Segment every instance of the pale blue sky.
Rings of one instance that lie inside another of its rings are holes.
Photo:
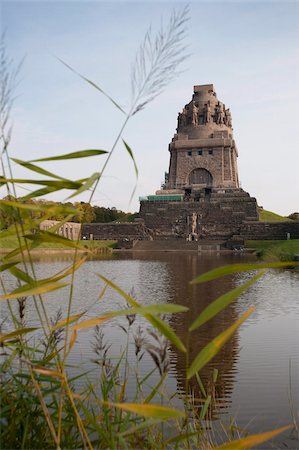
[[[191,98],[194,84],[214,83],[218,97],[232,112],[235,137],[239,152],[238,166],[242,187],[256,197],[260,205],[282,214],[288,214],[299,209],[299,158],[298,154],[299,90],[299,2],[227,2],[190,2],[190,21],[188,25],[186,42],[190,56],[183,66],[184,72],[171,83],[164,93],[133,119],[124,133],[124,137],[132,147],[139,167],[138,186],[132,204],[127,206],[135,182],[133,165],[122,145],[118,148],[94,197],[96,204],[138,211],[138,196],[154,193],[159,187],[169,163],[168,145],[175,131],[177,114]],[[173,8],[182,6],[183,2],[105,2],[1,1],[1,25],[6,31],[7,46],[10,54],[17,61],[26,56],[13,114],[14,126],[11,154],[19,159],[29,159],[87,148],[109,149],[124,119],[108,100],[65,68],[54,56],[58,56],[98,84],[125,107],[130,103],[130,68],[137,50],[149,25],[158,30],[162,16],[165,23]],[[100,169],[102,157],[53,165],[47,167],[71,178],[82,177]],[[62,193],[51,196],[56,200],[62,200],[67,196]],[[26,175],[15,166],[15,175]]]

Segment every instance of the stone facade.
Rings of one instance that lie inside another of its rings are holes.
[[[183,189],[220,188],[239,188],[237,165],[237,150],[233,135],[231,113],[217,97],[212,84],[208,85],[194,86],[194,92],[191,102],[185,105],[182,111],[178,116],[177,132],[174,136],[169,146],[170,156],[169,176],[166,185],[166,189]]]
[[[213,85],[194,86],[193,99],[186,105],[178,116],[177,132],[169,145],[170,159],[169,172],[166,177],[163,189],[156,191],[156,196],[149,196],[141,200],[140,211],[140,217],[144,220],[145,226],[153,230],[156,238],[163,238],[180,237],[188,240],[211,239],[218,239],[229,240],[235,234],[239,233],[240,225],[244,222],[258,221],[258,216],[256,200],[240,188],[237,165],[238,154],[233,135],[231,112],[217,97]]]
[[[67,222],[61,226],[57,232],[57,234],[72,240],[77,240],[81,232],[81,223]],[[50,229],[52,227],[58,224],[60,222],[53,220],[44,220],[40,225],[40,229],[46,231]]]
[[[207,195],[202,191],[201,196],[196,202],[191,200],[178,202],[164,201],[145,201],[141,202],[140,216],[144,219],[146,227],[152,229],[156,238],[162,238],[179,237],[192,240],[205,239],[228,239],[234,234],[238,234],[240,225],[244,221],[257,221],[256,200],[240,189],[220,193],[216,192],[212,192]]]
[[[140,199],[139,223],[84,224],[82,234],[88,239],[108,239],[135,242],[139,240],[142,248],[164,248],[198,249],[203,246],[222,248],[237,248],[245,239],[286,239],[288,232],[292,238],[299,238],[299,222],[271,223],[259,222],[256,200],[240,188],[237,164],[238,151],[233,136],[231,111],[218,99],[212,84],[194,86],[193,98],[178,115],[177,129],[169,146],[170,158],[169,172],[166,176],[164,186],[154,194]]]
[[[152,233],[145,227],[143,223],[138,222],[128,223],[116,223],[112,222],[110,223],[97,223],[83,224],[82,233],[82,237],[87,239],[102,240],[118,240],[127,239],[131,241],[136,240],[143,240],[152,239]]]

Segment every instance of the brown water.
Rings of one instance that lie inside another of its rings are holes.
[[[235,416],[237,425],[254,433],[268,430],[291,423],[291,402],[297,415],[299,408],[299,354],[298,350],[299,336],[299,273],[285,270],[270,271],[247,292],[215,318],[188,336],[187,328],[201,311],[215,298],[247,280],[250,274],[246,273],[230,276],[198,286],[189,284],[190,280],[197,275],[218,266],[231,263],[248,261],[249,255],[198,255],[194,253],[136,253],[120,254],[109,259],[88,261],[77,273],[72,310],[73,314],[88,309],[87,317],[98,317],[104,312],[124,307],[123,299],[116,293],[109,289],[101,300],[97,301],[97,297],[104,284],[96,274],[101,274],[115,282],[127,292],[134,290],[134,295],[143,306],[158,303],[173,303],[188,306],[189,312],[166,319],[184,343],[188,342],[191,362],[205,344],[231,324],[252,305],[256,305],[256,310],[217,356],[200,374],[206,389],[213,391],[212,380],[213,369],[217,368],[219,372],[214,391],[214,400],[208,416],[211,420],[227,422]],[[94,338],[93,331],[80,332],[77,343],[69,361],[74,367],[69,370],[73,373],[96,367],[91,361],[95,356],[92,346]],[[103,325],[105,340],[111,344],[110,357],[116,357],[124,350],[127,337],[119,325],[127,326],[127,318],[118,318]],[[171,347],[170,352],[171,369],[168,377],[167,388],[170,394],[179,389],[184,392],[186,363],[182,353]],[[36,267],[37,274],[44,278],[66,267],[70,262],[66,257],[37,260]],[[60,305],[65,316],[68,299],[68,288],[48,295],[45,304],[50,316],[54,315]],[[293,439],[292,433],[286,433],[276,441],[279,448],[299,448],[299,442]],[[152,359],[146,353],[139,364],[140,375],[145,374],[154,368]],[[28,301],[26,314],[27,326],[38,324],[33,304]],[[139,324],[145,330],[150,326],[142,319],[138,317],[132,326],[130,341]],[[132,366],[136,367],[135,347],[131,345],[129,355]],[[200,398],[200,391],[196,382],[190,381],[196,397]],[[157,371],[148,381],[154,386],[158,379]],[[7,315],[6,306],[2,302],[0,311],[3,318]],[[132,380],[129,386],[129,394],[133,397],[135,386]],[[8,288],[14,288],[14,280],[5,279]],[[4,326],[9,328],[9,317]],[[270,448],[265,444],[260,448]]]

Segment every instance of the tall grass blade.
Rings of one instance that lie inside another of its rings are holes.
[[[12,160],[13,161],[19,165],[37,173],[54,178],[62,180],[65,180],[65,178],[59,176],[54,174],[53,173],[46,170],[31,163],[14,158],[11,158]]]
[[[84,257],[75,262],[74,264],[67,269],[65,270],[63,270],[48,278],[39,281],[43,281],[44,283],[51,282],[55,282],[59,281],[64,278],[70,275],[78,270],[86,260],[88,256],[84,256]]]
[[[173,344],[180,350],[183,352],[186,352],[186,348],[179,338],[171,328],[162,320],[158,317],[151,314],[142,314],[151,324]],[[117,292],[131,305],[138,308],[140,307],[139,303],[129,295],[111,281],[102,275],[98,274],[99,277],[109,286]]]
[[[152,400],[159,390],[165,380],[167,376],[167,372],[165,372],[162,376],[158,383],[152,390],[152,391],[144,401],[145,404],[147,404]]]
[[[47,215],[57,215],[61,214],[70,215],[74,215],[79,212],[74,208],[72,208],[66,205],[53,205],[38,203],[40,204],[30,203],[24,203],[16,201],[4,200],[0,200],[0,207],[2,204],[24,210],[34,211],[47,212]]]
[[[88,178],[86,182],[71,195],[68,198],[68,199],[78,195],[85,191],[90,189],[97,180],[101,177],[101,173],[97,172],[96,172],[89,178]]]
[[[74,241],[72,241],[62,236],[57,235],[47,231],[39,230],[41,231],[37,234],[30,234],[24,235],[24,239],[25,238],[32,241],[37,244],[48,243],[56,243],[61,245],[65,247],[68,247],[76,249],[87,250],[79,244],[78,244]]]
[[[166,449],[168,445],[173,444],[178,444],[178,443],[186,440],[187,441],[191,438],[197,436],[198,436],[199,432],[197,431],[195,432],[185,433],[181,433],[178,435],[177,435],[172,438],[168,439],[165,443],[165,447]],[[173,447],[176,448],[178,447]]]
[[[143,404],[125,403],[121,403],[103,402],[103,404],[108,406],[118,408],[130,412],[140,415],[144,417],[156,418],[160,420],[164,420],[175,419],[185,416],[184,412],[172,408],[156,405]]]
[[[38,327],[28,327],[24,328],[20,328],[12,332],[5,334],[0,334],[0,343],[11,339],[34,331],[38,329]]]
[[[38,197],[44,196],[60,190],[64,189],[64,187],[58,186],[51,186],[39,189],[38,189],[20,198],[23,200],[28,200],[33,198],[34,199]]]
[[[211,395],[208,395],[202,408],[200,412],[200,419],[202,420],[204,419],[208,409],[211,402]]]
[[[43,367],[35,367],[34,366],[33,371],[39,374],[44,375],[48,377],[51,377],[63,379],[65,378],[63,373],[50,369]]]
[[[294,262],[271,262],[269,263],[255,263],[233,264],[225,266],[220,267],[212,270],[196,277],[189,283],[193,284],[197,284],[213,280],[231,274],[267,268],[274,268],[291,267],[299,264]]]
[[[160,420],[158,419],[150,419],[146,421],[145,421],[138,425],[134,426],[130,428],[124,432],[121,433],[121,436],[125,437],[131,434],[135,434],[136,432],[159,424]]]
[[[28,297],[33,295],[44,294],[55,290],[60,289],[69,285],[69,283],[48,283],[48,284],[36,282],[33,286],[32,284],[27,284],[20,287],[16,289],[8,294],[2,295],[0,296],[0,300],[5,300],[16,299],[22,296]]]
[[[275,437],[280,434],[289,429],[293,427],[292,425],[288,425],[274,430],[254,435],[248,436],[247,437],[232,441],[217,447],[214,447],[214,450],[239,450],[248,449],[256,446]]]
[[[102,89],[95,83],[84,76],[78,72],[65,62],[61,59],[58,56],[57,59],[70,70],[77,75],[82,79],[88,83],[100,92],[107,98],[124,114],[126,114],[126,112],[121,108],[119,104],[115,101]]]
[[[53,332],[68,325],[72,324],[81,318],[85,313],[85,310],[84,312],[74,315],[68,317],[60,321],[54,326],[51,328],[51,332]]]
[[[82,186],[82,182],[78,181],[73,181],[65,179],[61,180],[47,180],[25,179],[17,179],[5,178],[1,177],[0,181],[4,184],[10,183],[25,184],[33,184],[42,185],[54,188],[58,189],[56,190],[63,189],[78,189]]]
[[[134,166],[134,167],[136,178],[138,178],[138,168],[135,160],[134,155],[132,150],[125,140],[123,140],[123,142],[127,151],[129,154],[133,162]]]
[[[144,315],[145,318],[163,335],[175,346],[181,351],[184,353],[188,352],[187,351],[186,347],[173,330],[168,324],[158,317],[156,316]]]
[[[252,307],[245,313],[232,325],[207,344],[199,353],[196,357],[191,365],[187,371],[187,378],[189,379],[202,369],[221,349],[223,346],[231,337],[238,328],[249,316],[256,308]]]
[[[248,281],[240,286],[226,293],[218,298],[206,307],[203,311],[192,324],[189,329],[189,331],[193,331],[205,323],[216,315],[225,308],[236,299],[251,286],[260,278],[264,275],[264,270],[259,273]]]
[[[9,269],[10,273],[18,279],[25,282],[26,283],[34,283],[34,279],[28,274],[22,270],[16,267],[12,267],[10,268]]]
[[[0,268],[0,273],[9,269],[12,267],[13,267],[19,263],[21,261],[13,261],[15,262],[6,263],[1,265]]]
[[[67,154],[36,159],[30,161],[30,163],[33,162],[42,162],[49,161],[64,160],[80,158],[88,157],[92,156],[96,156],[108,153],[108,152],[104,150],[92,149],[90,150],[84,150],[73,152]]]
[[[114,290],[127,301],[128,304],[134,307],[140,307],[140,305],[135,299],[120,288],[120,287],[113,283],[113,282],[102,275],[101,274],[97,274],[106,284]]]

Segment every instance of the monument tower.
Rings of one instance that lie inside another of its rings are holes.
[[[176,132],[169,145],[170,158],[169,171],[165,175],[165,181],[160,189],[153,194],[140,198],[140,209],[139,216],[134,223],[84,224],[83,235],[90,236],[94,239],[118,239],[121,246],[152,250],[179,249],[184,250],[188,249],[198,251],[228,249],[241,249],[246,239],[282,239],[291,234],[293,238],[299,237],[299,227],[297,222],[263,222],[259,221],[256,199],[252,197],[240,187],[237,166],[238,153],[233,134],[231,111],[217,97],[213,84],[194,86],[191,101],[185,105],[178,115]]]
[[[154,239],[184,238],[188,240],[220,240],[224,242],[235,240],[240,233],[242,224],[258,220],[256,199],[251,196],[240,188],[237,165],[238,152],[233,135],[231,111],[217,97],[213,84],[195,86],[191,101],[184,106],[177,119],[177,129],[169,145],[170,159],[169,172],[165,174],[165,183],[155,194],[140,198],[140,218],[144,220],[145,226],[152,231]]]
[[[230,111],[223,103],[218,100],[212,84],[207,85],[194,86],[194,93],[191,101],[185,105],[182,111],[178,116],[177,132],[174,136],[169,146],[169,150],[171,155],[170,160],[169,174],[167,184],[167,189],[183,189],[188,193],[204,188],[239,188],[239,183],[237,167],[237,150],[233,136],[232,123]]]

